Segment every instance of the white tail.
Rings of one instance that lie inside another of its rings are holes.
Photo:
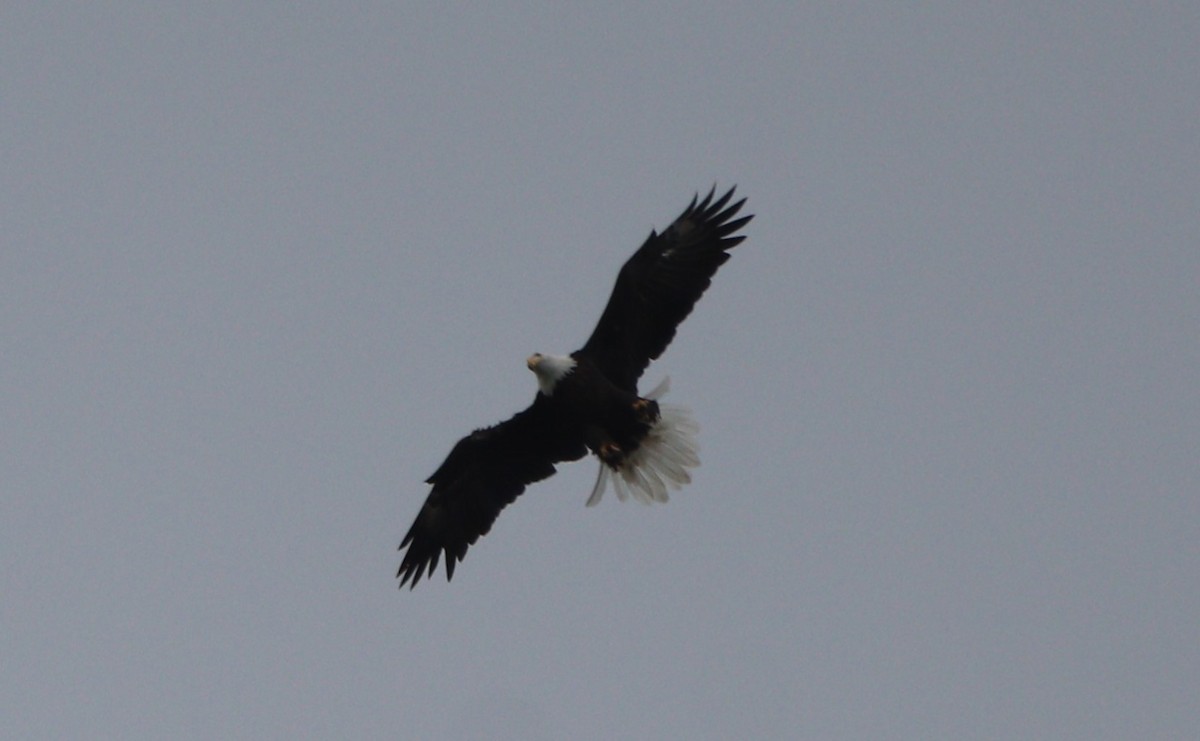
[[[600,501],[610,479],[620,502],[631,497],[645,504],[668,501],[667,488],[678,489],[692,480],[687,469],[700,465],[696,438],[699,427],[685,406],[659,403],[660,417],[636,450],[625,459],[618,472],[601,462],[596,482],[586,504],[593,507]],[[665,379],[644,397],[653,401],[665,395],[669,388],[669,377]]]

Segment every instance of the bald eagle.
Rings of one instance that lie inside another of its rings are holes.
[[[582,348],[568,355],[532,354],[526,364],[536,374],[538,390],[531,406],[502,423],[475,431],[458,441],[440,467],[425,481],[433,487],[399,549],[406,551],[396,577],[411,588],[426,574],[432,576],[443,553],[448,581],[470,545],[489,531],[499,513],[531,484],[554,475],[556,463],[578,460],[590,451],[600,459],[600,471],[587,505],[597,504],[610,480],[621,501],[631,497],[643,502],[667,501],[667,488],[678,488],[691,480],[688,469],[699,465],[694,436],[698,429],[686,408],[659,402],[667,383],[640,397],[636,384],[650,362],[661,356],[731,250],[746,238],[735,233],[753,218],[749,215],[735,219],[746,199],[731,203],[733,188],[714,201],[715,186],[703,200],[697,196],[663,234],[653,232],[620,270],[612,293],[595,329]]]

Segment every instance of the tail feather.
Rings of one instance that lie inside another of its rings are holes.
[[[629,455],[618,472],[601,462],[593,490],[587,501],[587,506],[594,506],[599,502],[610,481],[620,502],[632,498],[645,504],[668,501],[668,489],[678,489],[691,481],[690,469],[700,464],[696,439],[699,429],[688,408],[677,405],[659,403],[660,417],[636,451]],[[669,387],[669,379],[665,379],[645,397],[654,400],[665,394]]]

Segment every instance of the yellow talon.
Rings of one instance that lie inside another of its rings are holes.
[[[603,462],[613,467],[617,467],[623,457],[624,453],[620,446],[613,442],[604,442],[599,446],[598,455]]]
[[[656,421],[657,417],[655,403],[649,399],[639,398],[633,403],[632,407],[639,421],[645,424],[651,424]]]

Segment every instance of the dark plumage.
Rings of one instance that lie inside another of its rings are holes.
[[[427,482],[433,488],[399,548],[407,548],[397,576],[410,587],[433,572],[444,553],[448,580],[472,543],[488,532],[500,511],[519,496],[529,484],[553,475],[556,463],[578,460],[590,450],[601,459],[601,474],[589,503],[597,502],[610,475],[621,499],[628,494],[644,501],[666,501],[666,487],[676,487],[688,481],[687,468],[698,464],[691,436],[695,429],[685,409],[657,403],[655,392],[639,398],[636,383],[650,362],[662,354],[733,248],[745,238],[736,234],[753,216],[736,217],[745,199],[730,204],[734,188],[714,201],[715,188],[702,200],[696,198],[663,234],[653,232],[622,268],[605,310],[586,344],[568,357],[535,354],[527,361],[538,377],[539,390],[531,406],[501,424],[477,430],[460,440]]]

